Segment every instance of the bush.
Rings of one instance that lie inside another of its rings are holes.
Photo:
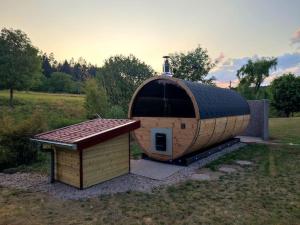
[[[45,130],[46,130],[45,118],[43,120],[42,114],[38,112],[34,112],[30,118],[21,122],[22,123],[18,123],[10,116],[3,116],[0,118],[0,122],[2,125],[0,128],[0,170],[11,167],[15,167],[24,164],[29,164],[37,160],[37,148],[30,140],[31,137],[36,134]]]
[[[85,91],[86,95],[85,100],[85,107],[87,112],[87,116],[88,118],[92,118],[96,115],[98,114],[102,117],[104,117],[106,113],[107,109],[107,97],[105,89],[102,86],[98,85],[97,81],[94,79],[90,79],[86,81],[85,86]]]
[[[299,112],[300,110],[300,77],[298,77],[291,73],[287,73],[289,74],[284,74],[281,76],[273,80],[271,84],[272,96],[272,106],[278,110],[278,111],[283,113],[288,117],[295,112]]]
[[[113,118],[118,119],[127,118],[126,111],[125,113],[122,107],[117,105],[114,105],[110,107],[106,114],[106,118]]]

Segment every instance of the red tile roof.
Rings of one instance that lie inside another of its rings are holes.
[[[34,139],[41,142],[56,142],[66,144],[79,144],[86,143],[90,140],[94,144],[98,143],[105,140],[112,138],[116,136],[130,131],[140,127],[140,122],[138,121],[126,119],[94,119],[77,124],[65,127],[51,131],[35,135]]]

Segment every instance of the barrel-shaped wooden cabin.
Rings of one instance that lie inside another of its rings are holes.
[[[248,125],[250,118],[250,110],[247,101],[235,91],[183,80],[165,76],[157,76],[147,80],[137,89],[132,98],[129,107],[129,118],[141,121],[141,128],[134,130],[134,135],[138,143],[146,155],[156,160],[167,161],[173,160],[185,155],[199,150],[203,150],[208,147],[224,141],[242,133]]]

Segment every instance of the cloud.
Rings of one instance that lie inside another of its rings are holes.
[[[300,42],[300,27],[293,35],[291,39],[291,44],[299,44]]]
[[[219,56],[215,59],[215,63],[218,64],[222,62],[225,57],[224,53],[222,51]]]
[[[245,64],[246,64],[249,59],[254,59],[254,60],[259,58],[259,56],[255,55],[251,57],[235,58],[234,60],[233,58],[223,59],[222,63],[219,64],[216,69],[211,72],[208,76],[213,76],[217,79],[216,84],[221,87],[228,87],[231,80],[233,88],[238,84],[238,80],[236,76],[237,70],[241,68]],[[288,53],[281,55],[277,57],[278,61],[278,64],[275,71],[271,71],[270,75],[265,81],[262,85],[267,85],[275,78],[285,73],[290,72],[300,76],[300,52],[296,52],[294,53]]]

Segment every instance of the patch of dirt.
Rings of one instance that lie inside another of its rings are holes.
[[[220,176],[224,175],[224,173],[211,171],[211,170],[207,168],[204,168],[200,169],[195,172],[198,172],[194,174],[190,177],[192,178],[190,179],[203,181],[208,180],[215,180],[219,179]]]
[[[225,173],[234,173],[240,171],[244,170],[243,169],[242,167],[236,165],[232,165],[225,164],[221,165],[220,165],[218,169],[218,171]]]
[[[254,164],[250,161],[242,160],[236,160],[235,163],[241,166],[250,166]]]

